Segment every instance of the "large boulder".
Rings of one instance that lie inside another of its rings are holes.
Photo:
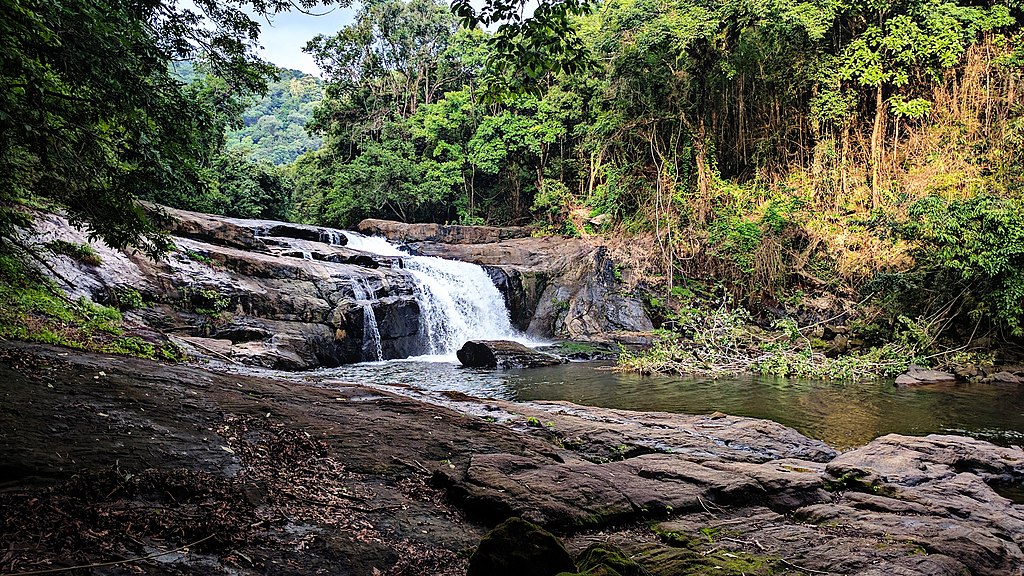
[[[461,244],[478,244],[493,243],[514,238],[522,238],[531,236],[531,229],[523,227],[502,227],[425,224],[410,224],[378,219],[366,219],[357,224],[357,231],[367,235],[384,237],[394,242],[404,243],[417,242],[431,242]]]
[[[955,374],[942,371],[927,369],[911,364],[905,373],[899,376],[895,380],[896,386],[913,386],[957,381],[957,377]]]
[[[501,340],[473,340],[467,342],[457,352],[457,357],[462,364],[467,367],[500,368],[504,369],[519,368],[530,368],[556,365],[565,362],[562,358],[533,350],[518,342]]]

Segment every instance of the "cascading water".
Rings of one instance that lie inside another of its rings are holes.
[[[334,246],[343,245],[342,241],[343,235],[337,231],[321,229],[319,232],[319,241],[326,244]]]
[[[363,310],[363,334],[362,353],[363,359],[368,359],[374,361],[383,361],[383,354],[380,335],[375,314],[372,307],[372,301],[374,292],[368,281],[364,278],[354,276],[350,281],[355,301]]]
[[[451,357],[466,341],[476,339],[499,339],[525,341],[525,337],[513,328],[502,296],[482,267],[469,263],[432,257],[410,255],[384,239],[346,232],[347,247],[380,255],[401,257],[406,271],[410,273],[417,285],[417,299],[421,312],[421,332],[426,342],[429,356]]]

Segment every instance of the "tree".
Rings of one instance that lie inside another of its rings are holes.
[[[260,26],[242,9],[243,4],[261,15],[291,7],[284,2],[222,3],[211,0],[197,0],[190,9],[171,1],[141,3],[117,0],[51,2],[42,0],[1,0],[0,5],[0,215],[0,236],[10,241],[16,228],[29,222],[20,206],[30,200],[64,206],[71,220],[113,246],[140,245],[155,253],[164,247],[162,239],[135,201],[161,193],[184,198],[201,192],[203,163],[208,159],[210,128],[216,125],[219,101],[211,108],[191,100],[183,84],[170,73],[168,65],[174,59],[197,58],[235,92],[259,90],[271,68],[253,56],[252,50]]]

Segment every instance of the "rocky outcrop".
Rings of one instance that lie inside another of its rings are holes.
[[[74,297],[82,296],[104,303],[116,303],[120,293],[136,291],[146,305],[126,312],[127,317],[161,331],[194,355],[272,368],[300,369],[375,359],[375,351],[367,349],[367,331],[373,329],[378,336],[384,358],[399,358],[426,352],[426,343],[420,332],[415,281],[401,269],[400,259],[373,255],[344,247],[345,238],[339,231],[267,221],[223,218],[179,210],[165,209],[175,249],[157,262],[138,253],[113,250],[99,243],[92,243],[102,262],[99,266],[85,266],[65,256],[53,256],[50,263]],[[86,234],[73,228],[59,215],[40,215],[36,220],[35,242],[44,243],[57,238],[87,244]],[[375,327],[366,326],[366,306],[372,309]]]
[[[349,247],[342,231],[298,224],[221,217],[149,205],[144,208],[170,232],[175,249],[159,261],[92,243],[102,262],[99,266],[84,265],[64,256],[54,255],[50,263],[72,294],[115,305],[127,293],[137,293],[147,305],[130,313],[131,318],[167,334],[195,355],[282,369],[298,369],[377,359],[377,341],[383,359],[405,357],[429,351],[426,333],[419,325],[420,307],[416,280],[403,269],[402,256],[382,256]],[[516,326],[537,336],[636,341],[651,325],[638,299],[623,291],[606,248],[563,238],[531,238],[527,229],[403,224],[368,220],[360,229],[408,242],[414,252],[482,264],[504,296]],[[33,242],[43,243],[55,239],[88,244],[90,239],[58,215],[40,214]]]
[[[237,573],[241,558],[252,558],[253,572],[288,565],[282,573],[307,574],[334,570],[361,576],[380,574],[466,574],[466,550],[483,548],[481,573],[492,573],[497,555],[530,562],[529,547],[541,541],[560,558],[554,569],[572,570],[557,542],[521,521],[491,537],[489,546],[476,546],[488,528],[518,516],[561,539],[580,573],[670,576],[682,574],[820,574],[885,576],[1024,575],[1024,506],[1010,499],[1024,484],[1024,450],[956,436],[886,436],[843,454],[777,423],[718,414],[695,416],[589,408],[562,402],[524,404],[462,397],[468,414],[379,390],[303,375],[270,378],[91,353],[6,341],[0,344],[0,470],[5,474],[0,509],[12,511],[0,526],[0,539],[11,544],[0,560],[0,571],[17,573],[62,561],[68,566],[149,555],[155,540],[168,550],[221,531],[193,554],[139,562],[142,572],[158,574]]]
[[[494,243],[510,239],[530,237],[531,229],[523,227],[506,227],[443,225],[427,223],[421,224],[410,224],[378,219],[365,219],[356,226],[360,233],[371,236],[381,236],[400,243],[428,242],[458,244],[481,244]]]
[[[497,368],[503,369],[522,368],[530,368],[557,365],[565,362],[562,358],[533,350],[518,342],[499,340],[486,341],[482,340],[470,340],[457,351],[457,356],[462,365],[468,367]]]
[[[937,574],[1024,575],[1024,508],[1000,495],[1001,488],[1024,483],[1024,451],[957,436],[909,437],[890,434],[843,455],[776,423],[725,416],[693,416],[639,413],[579,407],[563,403],[541,403],[530,406],[498,404],[508,411],[544,426],[521,425],[520,430],[548,440],[555,447],[547,453],[475,453],[463,468],[444,475],[450,490],[469,510],[487,510],[526,519],[560,532],[653,521],[667,545],[643,543],[628,535],[614,541],[653,574],[700,573],[691,562],[725,548],[750,560],[749,574],[757,563],[781,562],[784,568],[827,574]]]
[[[472,243],[435,241],[416,231],[416,225],[393,223],[383,226],[377,221],[363,221],[359,229],[384,235],[391,240],[403,242],[415,253],[471,262],[485,267],[505,297],[515,324],[532,335],[580,340],[621,341],[632,344],[646,343],[646,334],[654,328],[639,298],[629,292],[619,280],[616,266],[607,248],[588,240],[557,237],[518,237],[496,241]]]

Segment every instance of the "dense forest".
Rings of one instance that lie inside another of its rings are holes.
[[[161,237],[131,203],[134,198],[233,216],[282,218],[346,228],[369,216],[419,222],[533,225],[539,232],[585,237],[599,234],[625,247],[617,251],[623,280],[646,295],[650,313],[663,327],[660,355],[637,360],[639,370],[661,363],[683,370],[696,359],[673,344],[679,339],[720,338],[725,326],[757,324],[806,340],[800,300],[827,296],[855,326],[850,339],[873,351],[868,360],[883,365],[893,355],[926,363],[977,339],[1014,340],[1024,332],[1024,40],[1020,2],[949,0],[858,1],[614,0],[541,6],[536,19],[507,18],[508,10],[420,0],[378,0],[361,4],[354,22],[332,35],[317,36],[306,46],[326,75],[323,84],[252,59],[253,21],[210,1],[198,5],[222,27],[189,27],[198,16],[181,7],[162,5],[140,17],[135,5],[112,3],[104,26],[69,40],[65,22],[89,22],[100,6],[11,0],[4,23],[2,196],[4,236],[25,220],[17,205],[56,202],[113,245],[146,243],[158,251]],[[168,60],[193,59],[200,72],[183,81],[168,72]],[[734,338],[707,346],[718,351],[745,345]],[[784,374],[804,370],[789,364],[760,368]],[[812,336],[802,360],[819,355]],[[505,22],[491,33],[479,25]]]

